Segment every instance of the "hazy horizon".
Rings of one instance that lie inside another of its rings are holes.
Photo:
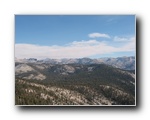
[[[30,58],[19,58],[15,57],[15,59],[35,59],[39,60],[50,59],[58,59],[56,60],[63,59],[81,59],[86,58],[93,59],[97,59],[110,58],[117,58],[130,57],[136,57],[134,55],[132,56],[125,56],[111,57],[103,57],[95,58],[87,57],[73,58],[46,58],[40,59],[32,57]]]

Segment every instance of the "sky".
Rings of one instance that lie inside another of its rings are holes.
[[[136,31],[135,16],[133,15],[15,15],[15,57],[20,59],[29,58],[45,59],[46,58],[58,59],[65,58],[81,58],[86,57],[93,58],[112,57],[131,56],[135,56],[136,40]]]

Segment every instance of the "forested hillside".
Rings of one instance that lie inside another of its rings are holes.
[[[38,64],[36,63],[16,63],[15,72],[16,70],[15,93],[15,104],[18,105],[135,105],[135,75],[133,71],[122,70],[103,64],[92,64],[88,65],[76,64],[67,64],[59,65],[61,64],[54,65],[47,63]]]

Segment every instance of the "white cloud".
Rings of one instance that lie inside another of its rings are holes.
[[[96,40],[89,40],[87,41],[83,40],[81,41],[75,41],[69,44],[69,45],[74,46],[91,46],[99,44],[100,42]]]
[[[126,42],[128,43],[124,45],[122,49],[123,51],[127,50],[125,51],[135,51],[136,47],[136,41],[135,37],[131,37],[130,39],[129,37],[129,42]]]
[[[88,35],[90,38],[97,38],[100,37],[109,38],[111,37],[107,34],[99,33],[92,33]]]
[[[30,44],[15,44],[15,57],[20,58],[36,58],[40,59],[47,58],[78,58],[91,56],[96,55],[106,54],[110,53],[126,51],[134,51],[135,49],[135,38],[131,38],[133,39],[129,42],[120,47],[116,47],[108,45],[106,43],[95,40],[91,40],[85,41],[84,40],[80,41],[75,41],[64,46],[42,46]]]
[[[121,37],[115,36],[114,39],[115,42],[125,42],[130,41],[129,38]]]

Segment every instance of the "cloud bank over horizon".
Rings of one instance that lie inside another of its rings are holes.
[[[104,41],[93,39],[77,41],[74,41],[70,43],[66,44],[62,46],[58,45],[44,46],[32,44],[19,43],[15,44],[15,57],[20,58],[18,59],[29,58],[35,58],[39,59],[50,58],[56,59],[67,58],[77,58],[88,57],[98,55],[110,54],[114,53],[123,52],[134,52],[135,50],[135,37],[133,37],[133,36],[129,38],[125,37],[126,38],[115,36],[116,37],[112,38],[111,42],[109,41]],[[93,33],[89,34],[90,39],[91,38],[103,37],[111,39],[110,38],[110,36],[106,34],[98,33]],[[111,46],[112,41],[117,44],[117,43],[124,42],[124,44],[122,44],[118,47],[112,44]]]

